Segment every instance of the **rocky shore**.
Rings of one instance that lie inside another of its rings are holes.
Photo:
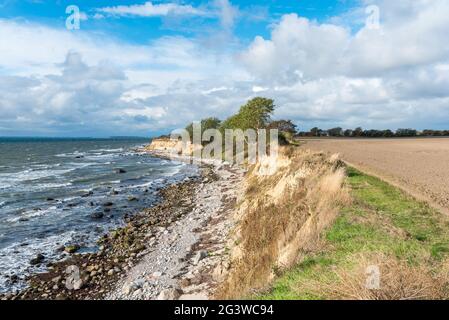
[[[0,295],[0,299],[12,300],[21,299],[27,300],[82,299],[203,299],[213,297],[215,288],[225,278],[229,265],[228,235],[233,226],[232,209],[239,193],[240,182],[243,176],[243,170],[223,165],[201,165],[201,178],[195,179],[187,179],[181,183],[170,186],[160,191],[161,202],[135,215],[125,217],[126,226],[115,230],[98,240],[99,250],[94,253],[78,253],[78,246],[60,248],[70,254],[70,258],[63,261],[48,265],[48,272],[33,275],[28,280],[29,286],[21,292]]]

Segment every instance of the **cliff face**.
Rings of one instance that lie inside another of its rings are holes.
[[[232,271],[217,296],[226,299],[245,296],[252,290],[266,287],[275,276],[275,270],[285,270],[301,260],[304,253],[318,250],[321,244],[320,235],[334,221],[342,204],[350,202],[348,192],[343,186],[345,170],[337,156],[328,157],[324,154],[301,149],[287,148],[281,150],[278,158],[269,158],[263,159],[250,168],[245,178],[245,191],[236,209],[236,217],[239,226],[235,231],[233,242],[239,244],[231,249]],[[272,175],[260,175],[266,171],[266,167],[275,168]]]
[[[160,138],[156,139],[153,139],[150,145],[145,148],[147,151],[165,153],[171,153],[180,154],[183,152],[182,148],[183,146],[182,141],[177,140],[168,138]],[[193,150],[193,146],[194,145],[189,142],[188,141],[186,148],[186,153],[191,154]]]

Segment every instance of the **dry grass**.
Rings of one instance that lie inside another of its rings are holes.
[[[340,266],[334,270],[332,278],[328,279],[313,280],[309,279],[305,281],[298,282],[297,287],[299,292],[306,290],[315,295],[336,300],[410,300],[433,299],[444,299],[448,296],[449,274],[443,270],[431,270],[427,265],[413,266],[405,261],[400,261],[396,257],[379,254],[358,254],[353,256],[351,260],[353,266]]]
[[[235,242],[240,244],[232,250],[232,272],[218,294],[218,298],[237,298],[248,294],[250,290],[265,287],[278,271],[291,267],[304,254],[321,246],[320,236],[325,228],[331,225],[343,204],[348,204],[350,197],[343,186],[345,171],[337,157],[329,158],[323,154],[290,147],[282,150],[276,162],[276,172],[272,175],[264,176],[258,175],[272,159],[266,159],[251,168],[246,179],[247,186],[245,198],[240,205],[237,215],[240,220],[240,226],[236,233]]]
[[[317,250],[310,250],[298,264],[288,270],[275,280],[270,287],[253,295],[254,299],[351,299],[368,300],[421,299],[449,299],[449,236],[447,232],[449,221],[445,216],[381,180],[364,174],[352,168],[347,168],[346,184],[353,199],[351,205],[343,207],[331,227],[326,229],[322,236],[326,243]],[[366,274],[371,265],[371,272],[379,271],[379,288],[365,286],[368,280],[375,280],[374,274]]]

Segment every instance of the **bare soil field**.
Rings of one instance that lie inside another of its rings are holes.
[[[421,200],[425,200],[431,205],[445,213],[449,213],[449,138],[433,138],[423,139],[417,138],[415,139],[306,139],[304,147],[309,149],[340,154],[342,159],[351,165],[369,174],[374,175],[392,184],[397,186]]]

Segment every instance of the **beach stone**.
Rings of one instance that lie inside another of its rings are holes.
[[[208,298],[205,294],[199,293],[195,293],[193,294],[186,294],[179,297],[179,300],[197,300],[195,301],[202,300],[208,300]]]
[[[191,281],[189,279],[185,278],[183,278],[180,282],[181,288],[185,288],[190,286],[191,285]]]
[[[64,251],[70,254],[77,252],[80,248],[80,246],[75,244],[76,245],[69,245],[65,247]]]
[[[82,289],[82,288],[84,284],[83,280],[82,279],[78,279],[73,282],[73,290],[77,291],[78,290]]]
[[[174,288],[171,288],[163,290],[159,295],[158,294],[157,300],[176,300],[181,296],[182,292],[180,289]]]
[[[137,201],[139,199],[137,197],[133,196],[129,196],[128,199],[128,201],[133,202],[133,201]]]
[[[36,265],[40,264],[45,260],[45,256],[42,254],[38,254],[36,257],[30,260],[30,264],[32,265]]]
[[[113,206],[113,202],[107,201],[109,202],[106,202],[102,205],[105,207],[109,207]]]
[[[197,264],[202,260],[207,257],[208,254],[207,251],[201,250],[194,256],[193,261],[194,262],[192,263]]]
[[[122,288],[122,293],[126,295],[130,295],[133,292],[138,289],[138,286],[136,284],[132,283],[125,283]]]

